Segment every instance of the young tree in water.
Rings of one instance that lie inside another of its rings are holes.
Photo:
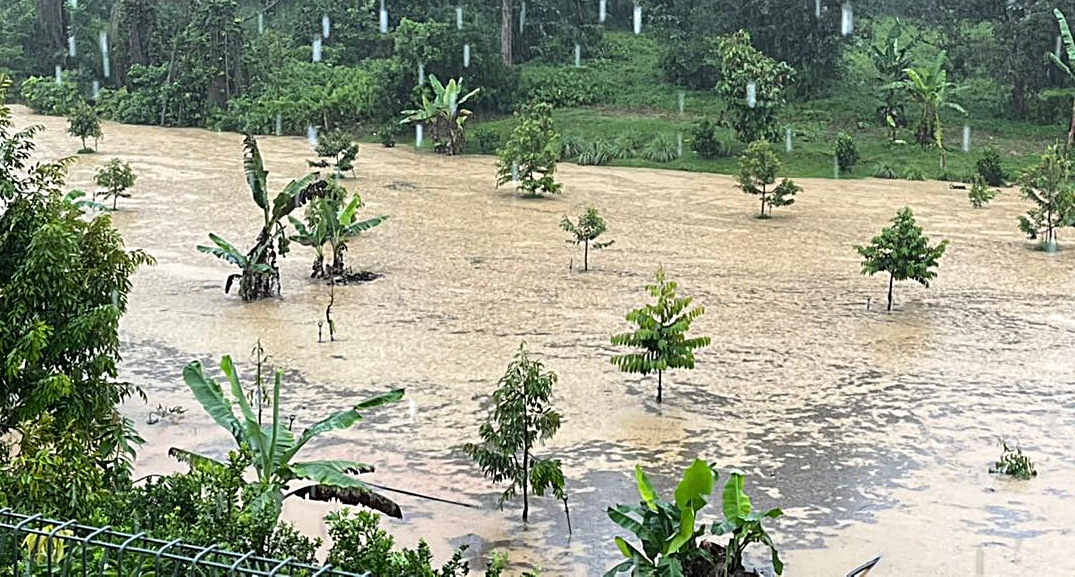
[[[117,201],[119,197],[130,198],[130,194],[125,191],[135,185],[136,177],[128,163],[124,162],[117,158],[112,158],[108,163],[98,169],[95,174],[95,183],[105,189],[99,195],[113,200],[113,210],[117,209]]]
[[[740,159],[740,172],[736,179],[739,187],[743,192],[760,197],[760,212],[757,218],[770,218],[773,206],[787,206],[794,203],[794,196],[801,191],[801,187],[785,177],[776,187],[769,189],[775,182],[782,165],[769,143],[763,139],[750,144]]]
[[[522,343],[492,396],[493,412],[479,428],[480,443],[467,443],[463,449],[480,467],[484,475],[496,483],[509,484],[500,496],[499,505],[521,494],[523,499],[522,519],[528,521],[529,505],[529,493],[543,497],[548,491],[563,502],[567,513],[567,497],[564,491],[565,483],[560,459],[543,459],[533,456],[534,447],[552,438],[560,427],[562,415],[550,406],[552,390],[557,381],[557,375],[551,371],[546,371],[542,362],[532,358]]]
[[[266,185],[267,175],[256,140],[251,134],[244,138],[244,168],[254,201],[263,213],[263,225],[254,245],[245,255],[224,239],[212,233],[208,235],[216,246],[197,246],[199,251],[216,256],[239,267],[242,272],[228,276],[225,287],[226,294],[236,279],[240,281],[239,294],[244,302],[280,296],[279,270],[276,262],[277,256],[285,256],[289,249],[288,238],[285,233],[284,220],[291,212],[325,193],[328,184],[314,172],[300,179],[292,181],[270,201]]]
[[[360,147],[351,134],[337,129],[319,139],[315,153],[320,157],[333,159],[334,177],[342,180],[344,172],[351,172],[354,177],[354,166]],[[327,161],[316,165],[319,166],[328,166]]]
[[[78,152],[81,153],[94,153],[97,146],[97,140],[103,136],[100,120],[93,108],[83,103],[76,107],[71,113],[68,118],[68,132],[70,135],[81,139],[82,147]],[[86,138],[94,138],[95,143],[95,147],[91,149],[86,146]]]
[[[862,274],[871,276],[879,272],[886,272],[890,274],[887,303],[887,310],[891,312],[893,301],[893,288],[896,281],[913,280],[928,288],[930,282],[935,276],[939,258],[943,255],[948,244],[947,239],[934,246],[929,246],[929,238],[922,234],[922,229],[917,223],[909,206],[899,210],[891,225],[883,229],[880,235],[872,239],[870,244],[856,247],[857,252],[863,257]]]
[[[389,217],[384,215],[364,220],[357,220],[358,210],[364,206],[360,197],[356,192],[346,205],[344,202],[347,192],[343,187],[330,183],[326,195],[315,200],[307,207],[305,223],[293,217],[288,218],[298,234],[292,235],[291,240],[314,249],[316,253],[311,278],[335,278],[347,276],[344,254],[347,250],[349,240],[385,222]],[[329,244],[333,260],[329,266],[325,267],[324,244]]]
[[[497,187],[518,178],[517,189],[524,190],[527,196],[538,196],[544,194],[560,194],[562,185],[554,180],[556,165],[561,153],[561,143],[560,136],[553,127],[552,108],[548,103],[538,103],[525,106],[521,114],[516,113],[519,124],[515,127],[503,148],[498,151],[497,170]]]
[[[1048,251],[1056,250],[1057,243],[1057,229],[1075,222],[1075,189],[1070,180],[1073,164],[1067,152],[1059,144],[1048,148],[1042,156],[1038,165],[1027,170],[1020,179],[1022,197],[1036,205],[1025,216],[1019,216],[1019,227],[1031,239],[1041,238],[1041,248]]]
[[[591,246],[597,251],[612,245],[614,241],[602,242],[596,242],[597,238],[606,231],[607,225],[595,207],[589,207],[586,212],[578,217],[577,223],[571,221],[569,217],[563,216],[560,227],[575,237],[567,243],[577,245],[582,244],[584,248],[584,271],[588,271],[588,253]]]
[[[634,331],[615,335],[610,339],[613,345],[635,348],[641,351],[613,356],[611,360],[621,371],[646,375],[654,372],[658,375],[657,402],[662,403],[662,380],[664,371],[678,368],[693,369],[695,363],[694,350],[710,345],[710,337],[687,337],[691,324],[705,312],[702,306],[691,308],[693,297],[680,297],[676,294],[677,283],[667,280],[664,269],[659,267],[655,275],[655,283],[646,286],[647,291],[658,301],[628,312],[626,319],[637,327]]]

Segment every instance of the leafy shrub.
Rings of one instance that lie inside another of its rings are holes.
[[[161,103],[164,93],[164,87],[167,76],[167,68],[163,66],[152,66],[132,65],[127,74],[127,86],[117,90],[102,89],[98,103],[98,107],[104,117],[117,122],[131,124],[154,125],[160,123]]]
[[[659,134],[646,145],[642,151],[642,155],[645,159],[656,162],[670,162],[678,158],[678,143],[666,134]]]
[[[399,124],[390,122],[382,126],[377,132],[383,147],[390,148],[395,147],[396,141],[402,130]]]
[[[30,109],[36,113],[40,114],[60,116],[66,116],[71,113],[79,106],[84,104],[84,100],[79,88],[70,74],[65,71],[62,75],[62,84],[57,84],[54,78],[36,77],[29,77],[21,83],[20,96]]]
[[[614,158],[613,149],[611,145],[605,141],[597,140],[582,145],[576,160],[579,165],[594,165],[601,166],[610,164]]]
[[[610,144],[610,151],[614,158],[619,159],[623,159],[635,157],[639,155],[646,142],[640,133],[633,131],[628,131],[617,136]]]
[[[1007,176],[1001,164],[1001,160],[999,152],[995,147],[991,146],[985,149],[981,157],[977,160],[976,167],[976,171],[984,180],[987,185],[995,187],[1005,185]]]
[[[477,126],[469,131],[465,147],[467,153],[476,154],[496,154],[502,142],[502,138],[499,132],[483,126]]]
[[[982,176],[979,174],[974,176],[971,188],[968,193],[968,197],[973,208],[979,208],[991,201],[999,192],[998,189],[990,188]]]
[[[582,138],[574,135],[563,135],[561,139],[561,160],[576,160],[580,155],[587,144]]]
[[[411,577],[418,576],[441,577],[461,577],[469,573],[469,564],[462,558],[468,546],[462,545],[441,569],[433,568],[433,554],[427,543],[421,539],[415,549],[394,550],[394,538],[378,526],[381,518],[378,514],[365,510],[354,512],[346,508],[329,514],[325,517],[333,544],[326,561],[335,568],[352,573],[366,573],[380,577]]]
[[[886,163],[881,162],[874,166],[872,175],[874,178],[891,179],[897,179],[898,175],[895,169]]]
[[[585,68],[538,66],[529,66],[522,69],[518,94],[525,100],[531,102],[545,102],[556,108],[565,108],[590,105],[603,101],[610,95],[611,91],[608,87],[602,85],[594,71]]]
[[[999,442],[1002,448],[1002,457],[991,467],[990,472],[995,473],[1009,475],[1022,480],[1027,480],[1038,475],[1030,459],[1023,454],[1020,447],[1016,446],[1013,450],[1004,439],[1000,439]]]
[[[912,166],[907,168],[904,174],[904,179],[911,181],[924,181],[925,177],[921,170],[918,167]]]
[[[841,132],[837,134],[835,145],[835,153],[838,165],[841,172],[851,172],[859,159],[859,154],[854,139],[846,133]]]
[[[716,136],[716,131],[717,125],[709,120],[708,118],[704,118],[701,122],[695,125],[692,130],[692,148],[700,158],[711,159],[730,155],[729,149],[720,142]]]

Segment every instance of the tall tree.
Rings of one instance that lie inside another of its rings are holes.
[[[1024,215],[1019,217],[1019,228],[1032,239],[1041,238],[1041,248],[1050,251],[1055,250],[1057,245],[1057,229],[1075,223],[1075,186],[1072,182],[1072,174],[1073,162],[1068,152],[1057,144],[1048,148],[1041,158],[1039,164],[1026,171],[1020,178],[1021,193],[1024,198],[1036,205]]]
[[[540,496],[548,492],[563,501],[567,512],[567,497],[564,491],[565,482],[560,459],[538,458],[533,455],[534,447],[551,439],[560,427],[562,416],[551,405],[551,396],[558,377],[553,371],[546,371],[542,362],[531,358],[523,342],[517,351],[492,396],[493,413],[479,428],[480,443],[466,443],[462,450],[479,465],[484,475],[496,483],[508,483],[499,500],[500,505],[521,493],[523,500],[522,520],[527,523],[529,510],[529,493]]]
[[[856,250],[862,257],[862,274],[871,276],[879,272],[887,272],[890,276],[888,287],[887,310],[891,311],[893,300],[893,288],[896,281],[913,280],[928,288],[930,281],[937,276],[935,269],[948,244],[947,239],[936,245],[930,246],[928,237],[922,234],[922,229],[917,223],[910,207],[902,207],[892,221],[892,225],[883,229],[880,235],[873,238],[869,244],[856,246]]]
[[[631,347],[641,351],[612,356],[611,360],[621,371],[646,375],[656,371],[658,377],[656,401],[662,403],[662,379],[664,371],[677,368],[694,369],[694,350],[710,345],[710,337],[687,337],[691,324],[706,311],[700,306],[690,308],[694,297],[680,297],[676,294],[677,283],[667,280],[664,269],[660,267],[655,274],[655,283],[645,287],[656,302],[630,311],[625,319],[637,327],[631,332],[613,335],[611,341],[612,345]]]

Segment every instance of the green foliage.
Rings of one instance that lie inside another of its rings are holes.
[[[560,134],[555,130],[552,119],[552,107],[546,103],[536,103],[524,107],[520,113],[516,113],[518,123],[503,148],[497,151],[497,186],[511,182],[517,175],[518,181],[515,187],[529,196],[536,196],[561,193],[562,184],[555,182],[555,168],[561,152]]]
[[[463,79],[450,79],[447,84],[442,84],[435,75],[430,75],[428,80],[434,97],[430,98],[428,91],[422,91],[419,108],[404,110],[400,113],[405,117],[400,124],[425,124],[429,126],[429,135],[434,144],[434,150],[439,153],[454,155],[459,154],[463,151],[465,143],[464,125],[472,112],[462,106],[480,93],[478,88],[464,94]]]
[[[641,151],[646,142],[643,136],[636,131],[631,130],[618,134],[612,141],[610,145],[610,151],[614,159],[625,159],[637,156]]]
[[[333,545],[328,555],[327,563],[340,570],[353,573],[374,575],[378,577],[461,577],[469,573],[469,564],[462,558],[468,546],[464,545],[456,549],[449,561],[439,569],[434,568],[432,551],[424,540],[419,540],[417,548],[394,550],[394,538],[380,527],[380,516],[373,512],[363,511],[354,512],[346,508],[328,513],[325,519]]]
[[[1057,229],[1072,224],[1075,220],[1075,188],[1071,181],[1073,161],[1064,149],[1058,144],[1048,148],[1042,156],[1038,165],[1028,170],[1020,177],[1021,193],[1023,198],[1034,205],[1025,215],[1019,217],[1019,228],[1031,239],[1041,238],[1040,247],[1051,252],[1057,248]]]
[[[601,83],[601,78],[596,70],[584,67],[580,68],[557,66],[530,65],[524,68],[520,76],[519,99],[528,102],[544,102],[555,108],[563,108],[593,105],[608,99],[613,89]]]
[[[641,550],[620,537],[615,538],[616,546],[627,559],[605,573],[605,577],[612,577],[623,571],[630,571],[632,575],[655,575],[684,576],[686,568],[700,561],[714,562],[699,545],[697,539],[704,531],[704,526],[696,526],[697,514],[707,505],[707,498],[712,492],[717,475],[711,467],[699,458],[685,472],[676,489],[674,502],[665,501],[657,494],[640,465],[635,466],[636,485],[641,499],[640,505],[616,505],[608,508],[607,513],[612,521],[634,534],[641,544]]]
[[[744,474],[740,471],[734,470],[729,473],[722,495],[723,520],[713,524],[712,531],[715,535],[730,534],[731,538],[726,548],[725,575],[743,568],[743,554],[749,545],[756,543],[766,546],[769,550],[773,567],[777,575],[783,575],[783,564],[774,543],[762,525],[764,518],[775,519],[783,515],[779,507],[763,512],[754,512],[750,498],[744,493]]]
[[[588,141],[578,144],[578,152],[576,156],[576,161],[579,165],[602,166],[610,164],[615,156],[613,148],[607,141],[601,140]]]
[[[910,181],[924,181],[925,177],[921,169],[916,166],[909,166],[905,171],[904,175],[904,179]]]
[[[23,100],[35,113],[56,116],[67,116],[85,103],[79,87],[70,74],[65,72],[61,75],[62,83],[57,85],[54,78],[47,78],[34,76],[21,81],[20,95]]]
[[[1030,458],[1023,454],[1020,447],[1016,446],[1013,449],[1005,440],[1001,439],[998,441],[1002,448],[1002,454],[1000,459],[990,468],[990,472],[993,473],[1011,476],[1021,480],[1028,480],[1037,476],[1037,472]]]
[[[1054,15],[1058,22],[1060,33],[1069,62],[1075,62],[1075,39],[1072,35],[1067,21],[1060,9],[1054,7]],[[1059,58],[1057,54],[1050,52],[1049,57],[1055,66],[1064,73],[1069,80],[1075,80],[1075,72]],[[1075,102],[1073,102],[1070,127],[1067,139],[1067,145],[1069,148],[1075,145]]]
[[[976,173],[984,179],[985,183],[989,186],[997,187],[1005,185],[1007,176],[1002,166],[999,152],[995,146],[990,146],[985,148],[981,156],[976,163]]]
[[[161,123],[161,105],[165,92],[176,90],[174,84],[167,84],[167,66],[147,66],[135,64],[128,69],[126,77],[126,85],[116,90],[102,89],[96,106],[105,118],[118,122],[132,124],[155,125]],[[175,114],[176,108],[172,107],[170,113],[165,109],[165,124],[178,124]]]
[[[624,372],[647,375],[655,371],[658,375],[657,402],[662,402],[662,377],[665,370],[680,368],[694,369],[694,350],[710,345],[710,337],[686,337],[691,324],[705,312],[704,307],[691,307],[693,297],[680,297],[676,294],[677,283],[667,280],[664,269],[660,267],[655,274],[655,283],[645,287],[656,302],[630,311],[625,319],[637,327],[631,332],[613,335],[610,342],[614,345],[635,348],[641,351],[612,356],[611,362]]]
[[[125,191],[134,186],[136,181],[136,176],[127,163],[122,161],[118,158],[112,158],[95,172],[95,183],[104,189],[99,195],[113,200],[113,210],[115,210],[118,197],[130,198],[130,194]]]
[[[980,174],[976,174],[973,179],[971,188],[968,192],[968,197],[973,208],[980,208],[991,201],[1000,192],[996,189],[990,188],[985,180]]]
[[[708,118],[703,118],[701,122],[695,125],[692,130],[692,148],[700,158],[707,159],[711,159],[723,157],[729,154],[729,149],[719,141],[716,135],[716,123],[711,122]]]
[[[679,155],[678,143],[666,134],[657,134],[653,139],[649,141],[641,151],[643,158],[651,161],[665,163],[675,160]]]
[[[949,100],[951,93],[956,91],[956,85],[948,81],[945,63],[947,55],[946,51],[940,51],[929,66],[921,68],[908,68],[904,70],[907,79],[893,86],[901,86],[910,99],[920,107],[920,118],[917,130],[917,142],[923,146],[935,144],[940,154],[940,167],[943,173],[947,170],[947,156],[943,140],[944,131],[941,122],[940,111],[946,107],[966,115],[966,110],[961,106]]]
[[[471,130],[470,136],[467,141],[466,152],[473,154],[496,154],[502,143],[502,138],[499,132],[485,126],[478,126]]]
[[[79,151],[80,153],[89,152],[94,152],[97,145],[97,140],[103,136],[100,120],[93,108],[85,104],[81,104],[72,109],[68,116],[68,134],[81,139],[82,147]],[[85,139],[93,137],[95,141],[95,147],[92,149],[87,148]]]
[[[344,205],[346,190],[339,189],[338,193],[332,192],[321,198],[315,199],[308,209],[305,223],[289,215],[289,220],[298,233],[289,239],[314,249],[316,254],[311,278],[346,278],[347,272],[344,253],[348,250],[348,241],[363,233],[384,223],[389,217],[384,215],[364,220],[357,220],[358,211],[363,205],[360,195],[356,194]],[[323,245],[329,245],[334,260],[328,268],[324,267]]]
[[[297,455],[308,442],[326,432],[349,428],[362,419],[360,411],[397,401],[404,395],[402,389],[383,394],[357,404],[349,410],[337,412],[313,424],[296,437],[280,414],[280,394],[282,371],[276,371],[268,405],[271,415],[267,422],[263,422],[260,403],[256,414],[248,399],[230,356],[221,359],[220,367],[230,386],[230,399],[216,381],[205,375],[200,362],[193,362],[184,367],[183,378],[197,400],[213,420],[232,435],[238,447],[239,454],[248,457],[256,474],[256,480],[249,485],[244,493],[242,506],[251,515],[264,515],[276,524],[285,496],[298,495],[319,500],[336,499],[349,504],[361,504],[397,518],[402,517],[398,505],[373,491],[368,485],[351,475],[372,472],[373,466],[353,461],[296,461]],[[228,464],[184,450],[171,448],[169,454],[196,469],[226,469]],[[296,480],[307,480],[316,483],[285,495],[290,483]],[[259,381],[255,383],[255,391],[262,391],[259,365]],[[263,399],[259,392],[254,398]]]
[[[785,63],[773,60],[752,46],[750,33],[742,29],[733,35],[716,38],[716,59],[720,73],[716,88],[717,95],[725,102],[727,122],[742,142],[751,142],[761,139],[776,139],[779,126],[778,117],[785,103],[785,89],[793,80],[795,71]],[[751,103],[746,99],[749,82],[755,82],[756,102]]]
[[[253,247],[245,255],[224,239],[212,233],[208,235],[216,246],[198,246],[198,251],[218,257],[239,267],[242,272],[228,276],[224,291],[228,293],[235,279],[240,279],[239,294],[244,302],[280,296],[279,271],[276,262],[277,256],[285,256],[289,247],[283,221],[291,212],[317,197],[323,196],[329,185],[314,172],[300,179],[291,181],[270,203],[267,188],[267,175],[256,140],[251,134],[244,137],[244,169],[255,204],[264,212],[262,228]]]
[[[872,173],[873,178],[890,179],[897,179],[899,177],[895,169],[889,165],[883,162],[876,164]]]
[[[333,159],[335,171],[334,176],[338,179],[342,179],[342,173],[348,171],[354,173],[354,164],[360,147],[351,134],[341,130],[334,130],[319,138],[315,152],[320,157]]]
[[[928,288],[930,281],[935,277],[939,259],[944,253],[948,245],[947,239],[934,246],[929,246],[929,238],[922,234],[922,228],[916,223],[911,207],[902,207],[892,221],[892,225],[883,229],[880,235],[872,239],[870,244],[856,246],[856,250],[862,257],[862,274],[871,276],[879,272],[886,272],[890,275],[887,310],[891,311],[893,300],[893,285],[895,281],[913,280]]]
[[[479,427],[480,442],[464,444],[463,451],[478,464],[484,475],[494,482],[508,484],[499,499],[499,505],[521,494],[523,498],[522,520],[528,521],[530,491],[540,497],[549,492],[564,503],[567,512],[567,496],[564,490],[565,483],[560,459],[540,459],[533,455],[534,446],[550,440],[560,427],[562,416],[550,404],[553,389],[558,379],[554,372],[545,370],[544,363],[530,357],[524,342],[518,349],[492,396],[493,410],[487,421]]]
[[[787,206],[794,203],[794,196],[800,192],[801,188],[791,180],[784,178],[775,188],[768,188],[776,182],[777,174],[782,169],[782,164],[768,142],[763,139],[751,143],[740,159],[740,170],[736,180],[742,192],[760,197],[760,209],[759,218],[770,218],[773,206]]]
[[[567,216],[562,217],[560,228],[573,235],[573,239],[566,242],[577,245],[582,244],[584,248],[584,271],[588,271],[588,253],[591,246],[597,251],[612,245],[614,241],[602,242],[596,242],[597,238],[607,230],[607,225],[595,207],[588,207],[586,212],[579,216],[576,224]]]
[[[860,157],[854,140],[850,135],[842,132],[837,134],[835,144],[835,154],[839,168],[840,173],[851,172],[858,161]]]

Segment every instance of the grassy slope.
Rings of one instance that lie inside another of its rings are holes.
[[[721,106],[712,92],[686,92],[685,114],[678,114],[678,88],[665,82],[658,65],[659,48],[653,39],[620,33],[606,35],[613,56],[584,62],[613,96],[606,106],[556,110],[555,117],[562,134],[590,141],[599,139],[610,140],[628,131],[650,137],[663,133],[674,139],[676,134],[684,135],[684,156],[667,164],[635,158],[614,161],[612,165],[664,168],[725,173],[737,173],[737,160],[733,157],[710,160],[699,159],[690,149],[690,129],[702,116],[719,117]],[[855,170],[841,178],[871,177],[878,164],[888,164],[901,178],[913,167],[929,178],[941,178],[938,151],[911,144],[896,145],[888,142],[887,131],[873,122],[873,111],[880,102],[870,89],[844,89],[834,96],[788,107],[784,120],[794,129],[793,153],[784,156],[787,174],[799,177],[834,177],[832,144],[837,131],[847,132],[855,138],[861,158]],[[1043,149],[1065,135],[1065,126],[1045,126],[1007,121],[973,110],[968,120],[954,114],[944,117],[949,173],[959,178],[973,173],[980,150],[988,144],[998,147],[1009,175],[1014,174],[1036,160]],[[509,117],[477,123],[506,137],[514,123]],[[972,125],[971,153],[961,152],[963,122]],[[718,136],[737,154],[745,145],[736,142],[730,130],[722,129]],[[898,137],[910,141],[913,135],[907,129]],[[909,120],[913,120],[916,108],[908,105]],[[776,144],[783,154],[783,141]]]

